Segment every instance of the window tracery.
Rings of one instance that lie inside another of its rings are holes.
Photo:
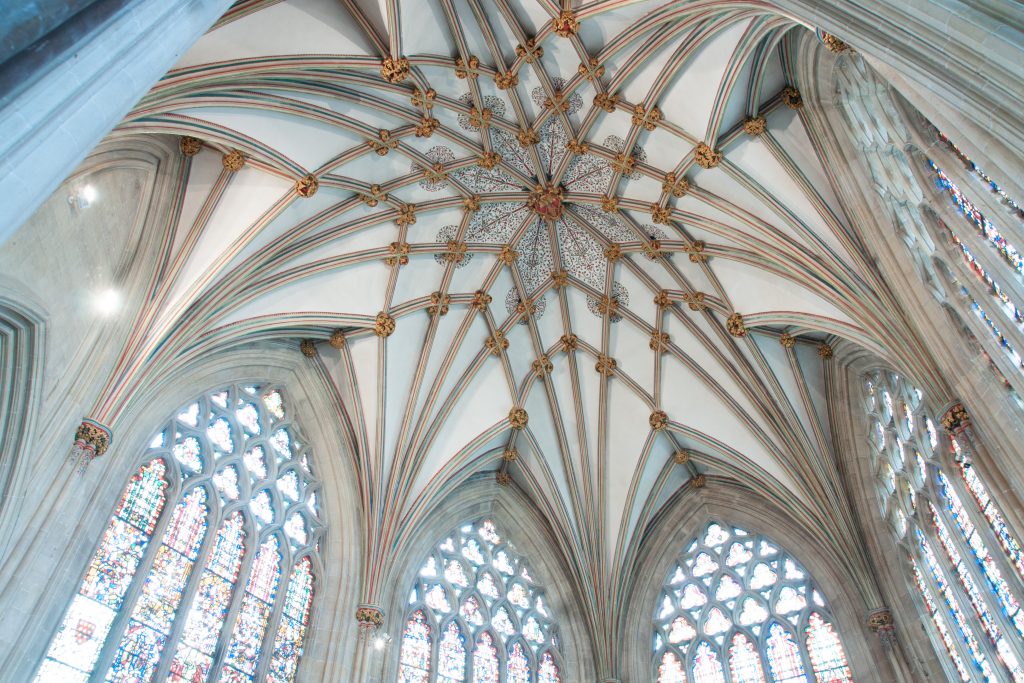
[[[832,626],[832,618],[823,597],[807,573],[794,558],[771,540],[714,521],[685,549],[665,582],[655,620],[654,651],[659,683],[725,683],[727,670],[731,683],[825,683],[853,681],[840,639]]]
[[[871,373],[865,380],[867,410],[871,424],[871,441],[875,472],[882,480],[895,479],[896,487],[883,480],[876,488],[883,518],[887,519],[894,536],[908,556],[910,571],[924,610],[934,628],[929,632],[936,648],[947,653],[951,672],[960,680],[1024,680],[1021,645],[1024,641],[1024,612],[1019,605],[1024,589],[1024,568],[1019,544],[972,464],[964,455],[955,435],[940,437],[927,411],[923,393],[897,374],[881,370]]]
[[[313,595],[314,565],[322,523],[315,496],[318,485],[301,432],[288,413],[281,389],[270,386],[243,385],[212,392],[182,408],[149,442],[145,462],[129,481],[37,673],[36,683],[198,681],[292,683],[303,648]]]
[[[439,543],[423,564],[409,598],[409,608],[401,643],[398,678],[400,683],[562,683],[558,629],[548,609],[544,592],[514,547],[499,535],[493,521],[485,520],[461,527]]]

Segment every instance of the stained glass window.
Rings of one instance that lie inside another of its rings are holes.
[[[808,683],[812,674],[818,683],[850,683],[853,679],[841,641],[832,624],[825,600],[808,572],[790,554],[770,540],[718,522],[710,523],[677,559],[662,588],[655,617],[654,661],[658,683],[724,683],[727,679],[735,683]]]
[[[463,526],[441,540],[422,565],[410,595],[409,610],[399,656],[399,683],[452,683],[469,680],[478,683],[562,683],[557,629],[549,610],[544,592],[513,545],[503,538],[492,521],[485,520]]]
[[[909,541],[908,573],[918,590],[921,608],[931,624],[930,635],[937,650],[947,654],[950,675],[960,680],[999,680],[992,668],[999,667],[1014,681],[1024,681],[1024,613],[1019,604],[1024,591],[1020,546],[961,445],[949,436],[939,437],[927,412],[923,393],[895,374],[876,370],[864,382],[869,397],[878,390],[904,397],[911,420],[892,421],[884,413],[868,408],[874,431],[879,429],[907,442],[916,454],[913,463],[898,466],[893,475],[911,495],[880,493],[880,507],[889,519],[896,539]]]
[[[322,533],[308,453],[299,427],[287,414],[288,401],[280,388],[245,385],[214,391],[180,409],[147,443],[144,463],[130,480],[37,673],[37,683],[60,683],[90,680],[193,683],[217,677],[211,670],[217,652],[225,652],[220,680],[290,683],[294,680],[308,625],[313,593],[315,557]],[[264,494],[242,509],[236,508],[242,489]],[[224,518],[217,512],[222,504],[235,508]],[[261,543],[249,539],[259,525],[262,529]],[[267,657],[260,651],[266,641],[274,644]],[[229,616],[234,602],[241,603],[237,616]],[[181,491],[168,502],[167,490]],[[273,451],[273,463],[264,457]],[[150,543],[158,531],[159,543]]]

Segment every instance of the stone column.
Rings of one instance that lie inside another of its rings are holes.
[[[365,683],[373,673],[370,666],[370,651],[375,635],[383,624],[384,612],[379,606],[370,604],[362,604],[357,608],[355,616],[358,626],[358,634],[352,679],[353,683]]]
[[[134,0],[95,31],[70,46],[66,53],[52,59],[47,70],[30,74],[31,83],[13,98],[0,104],[0,187],[0,204],[4,209],[4,220],[0,222],[0,244],[4,243],[98,143],[191,46],[231,5],[231,0]]]

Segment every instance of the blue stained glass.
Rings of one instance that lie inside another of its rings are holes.
[[[312,599],[312,568],[310,560],[307,556],[301,560],[294,567],[290,578],[283,608],[283,614],[275,637],[274,648],[267,676],[267,683],[290,683],[294,681],[306,631]]]
[[[1002,515],[989,496],[985,486],[970,464],[964,462],[960,464],[960,471],[967,488],[985,517],[1003,549],[1020,578],[1024,581],[1024,555],[1019,544],[1010,531]]]
[[[227,650],[220,680],[231,680],[236,674],[253,675],[260,658],[263,640],[268,624],[280,574],[281,559],[277,537],[272,535],[259,548],[250,573],[242,603]]]
[[[207,523],[206,489],[197,486],[175,508],[140,596],[133,609],[127,630],[122,638],[106,678],[111,683],[131,683],[150,680],[156,667],[182,598],[183,592],[206,531]]]
[[[961,681],[966,682],[971,680],[971,674],[965,665],[957,650],[955,642],[938,610],[930,589],[924,579],[916,562],[911,558],[911,563],[916,584],[921,594],[928,613],[939,634],[944,646],[958,673]]]

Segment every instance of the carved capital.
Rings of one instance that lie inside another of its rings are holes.
[[[109,428],[89,418],[84,418],[76,430],[74,446],[78,450],[82,451],[85,458],[89,459],[102,456],[107,450],[112,440],[112,433]]]
[[[382,609],[375,605],[363,604],[356,608],[355,617],[360,629],[368,628],[375,629],[383,626],[384,617],[384,613]]]
[[[964,429],[970,426],[970,417],[962,403],[958,402],[950,407],[943,415],[941,419],[941,423],[946,431],[951,434],[955,435]]]

